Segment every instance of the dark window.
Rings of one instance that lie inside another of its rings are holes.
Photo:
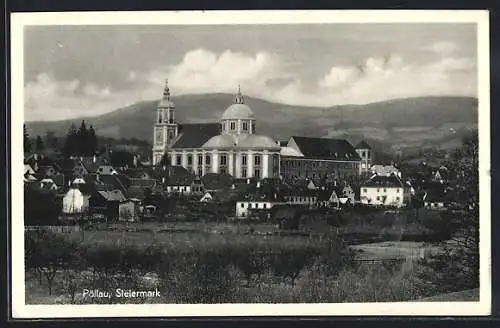
[[[260,178],[260,172],[261,174],[260,169],[255,169],[254,171],[254,175],[256,178]]]
[[[245,165],[243,168],[242,166],[242,170],[241,174],[242,178],[246,178],[247,176],[247,168]]]
[[[220,165],[227,165],[227,156],[225,155],[220,155]]]
[[[202,168],[198,168],[198,175],[200,178],[203,174],[203,172]]]
[[[250,132],[255,133],[255,124],[253,121],[252,126],[252,131]]]
[[[247,165],[247,156],[246,155],[242,155],[242,165]]]
[[[182,165],[182,157],[181,155],[177,155],[176,160],[177,165],[180,166]]]
[[[261,156],[259,155],[255,155],[254,160],[255,165],[257,166],[261,164]]]
[[[363,189],[363,192],[366,193],[367,193],[367,189]]]
[[[207,165],[210,165],[211,161],[211,156],[210,155],[206,155],[205,158],[205,160]]]
[[[203,155],[198,155],[198,165],[202,165],[203,163]]]
[[[243,131],[248,131],[248,122],[244,122],[243,121],[242,126]]]
[[[386,192],[387,191],[385,187],[383,190],[383,192]]]
[[[244,203],[241,203],[241,208],[244,208]]]
[[[192,154],[188,154],[187,157],[187,163],[188,165],[192,165],[193,163],[193,158]]]
[[[263,207],[264,209],[267,208],[267,204],[263,204]]]
[[[235,129],[235,122],[230,122],[230,129],[234,131]]]

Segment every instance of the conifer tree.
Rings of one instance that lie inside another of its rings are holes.
[[[37,136],[35,145],[36,149],[36,151],[38,151],[39,152],[44,150],[44,146],[42,138],[39,136]]]
[[[77,145],[79,140],[78,141],[78,137],[75,125],[72,123],[68,131],[65,141],[64,145],[63,152],[66,157],[69,157],[73,155],[77,155],[78,153]]]
[[[95,131],[92,125],[91,125],[88,132],[89,154],[90,153],[89,155],[91,155],[95,154],[98,148],[98,142],[97,137],[95,133]]]
[[[28,153],[31,152],[32,148],[31,141],[25,124],[23,124],[23,144],[24,152]]]

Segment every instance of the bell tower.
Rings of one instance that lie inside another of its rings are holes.
[[[157,114],[156,121],[154,126],[153,147],[152,151],[153,155],[153,165],[159,164],[164,154],[168,151],[170,146],[177,136],[178,132],[178,126],[175,120],[175,106],[170,97],[170,90],[168,84],[168,79],[166,79],[164,89],[163,96],[157,106]]]

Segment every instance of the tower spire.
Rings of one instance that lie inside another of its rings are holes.
[[[168,79],[165,79],[165,85],[163,93],[163,98],[167,100],[170,100],[170,90],[168,84]]]
[[[240,85],[238,85],[238,91],[236,95],[234,103],[237,104],[242,104],[244,103],[244,99],[241,92]]]

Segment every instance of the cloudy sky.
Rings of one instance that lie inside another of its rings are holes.
[[[244,94],[271,101],[295,105],[326,106],[345,104],[360,104],[397,98],[432,95],[477,96],[477,70],[476,29],[474,24],[302,24],[298,25],[222,26],[62,26],[26,27],[24,38],[25,96],[25,120],[53,120],[102,114],[139,101],[156,99],[161,96],[163,80],[168,77],[173,95],[220,92],[234,93],[240,83]]]

